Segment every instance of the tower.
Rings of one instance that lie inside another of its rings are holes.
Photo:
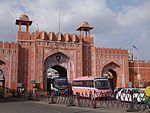
[[[91,27],[87,21],[83,21],[85,22],[82,22],[77,30],[78,31],[80,31],[80,40],[82,40],[82,56],[83,66],[82,64],[83,68],[83,76],[90,76],[92,75],[91,60],[91,53],[92,49],[93,39],[90,35],[90,30],[94,28],[92,27]]]
[[[31,26],[32,22],[33,21],[29,21],[29,19],[27,15],[25,14],[21,14],[23,15],[20,15],[19,19],[17,19],[15,24],[18,25],[18,33],[16,39],[17,37],[17,41],[20,40],[30,40],[29,26]],[[23,24],[26,28],[26,30],[24,31],[22,31],[22,26]]]
[[[81,31],[80,32],[81,37],[90,37],[90,30],[94,28],[92,27],[91,27],[87,21],[85,21],[81,23],[79,27],[78,29],[77,27],[77,31]]]

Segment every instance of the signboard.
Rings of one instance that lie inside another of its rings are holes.
[[[32,84],[36,84],[36,80],[32,80],[31,82]]]

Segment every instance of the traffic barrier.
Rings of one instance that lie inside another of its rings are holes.
[[[50,96],[48,96],[48,98],[49,104],[53,104],[56,103],[55,100],[55,93],[56,92],[52,91]]]
[[[76,93],[77,102],[77,106],[80,107],[80,93]]]
[[[138,93],[136,98],[132,97],[131,96],[130,92],[126,93],[121,93],[116,99],[116,95],[114,93],[110,92],[101,92],[97,93],[96,91],[92,93],[92,92],[81,93],[76,93],[76,95],[68,95],[63,92],[62,91],[60,95],[59,96],[56,92],[52,92],[49,96],[47,92],[37,92],[35,95],[35,100],[51,104],[54,103],[59,104],[74,105],[80,107],[88,107],[95,109],[95,108],[104,107],[122,108],[127,109],[137,109],[135,110],[140,111],[144,109],[145,105],[144,103],[140,103],[135,99],[138,98],[140,99],[138,100],[142,102],[144,99],[144,97],[143,97]],[[132,100],[133,99],[135,100]]]

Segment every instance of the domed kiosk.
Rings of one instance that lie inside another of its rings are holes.
[[[75,30],[80,31],[80,35],[83,37],[85,36],[88,37],[86,36],[90,37],[90,30],[94,28],[92,27],[91,27],[87,21],[83,21],[80,25],[79,28],[78,28]]]
[[[32,22],[32,20],[31,22],[26,14],[22,14],[21,16],[20,14],[19,20],[17,19],[15,24],[18,25],[19,25],[19,31],[21,31],[21,25],[25,25],[26,27],[26,31],[29,31],[29,26],[31,26]]]

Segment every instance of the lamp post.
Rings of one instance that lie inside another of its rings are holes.
[[[140,84],[141,79],[140,70],[140,64],[139,55],[138,48],[133,45],[133,47],[136,51],[137,55],[137,66],[138,70],[137,74],[138,86],[138,87],[142,86]]]

